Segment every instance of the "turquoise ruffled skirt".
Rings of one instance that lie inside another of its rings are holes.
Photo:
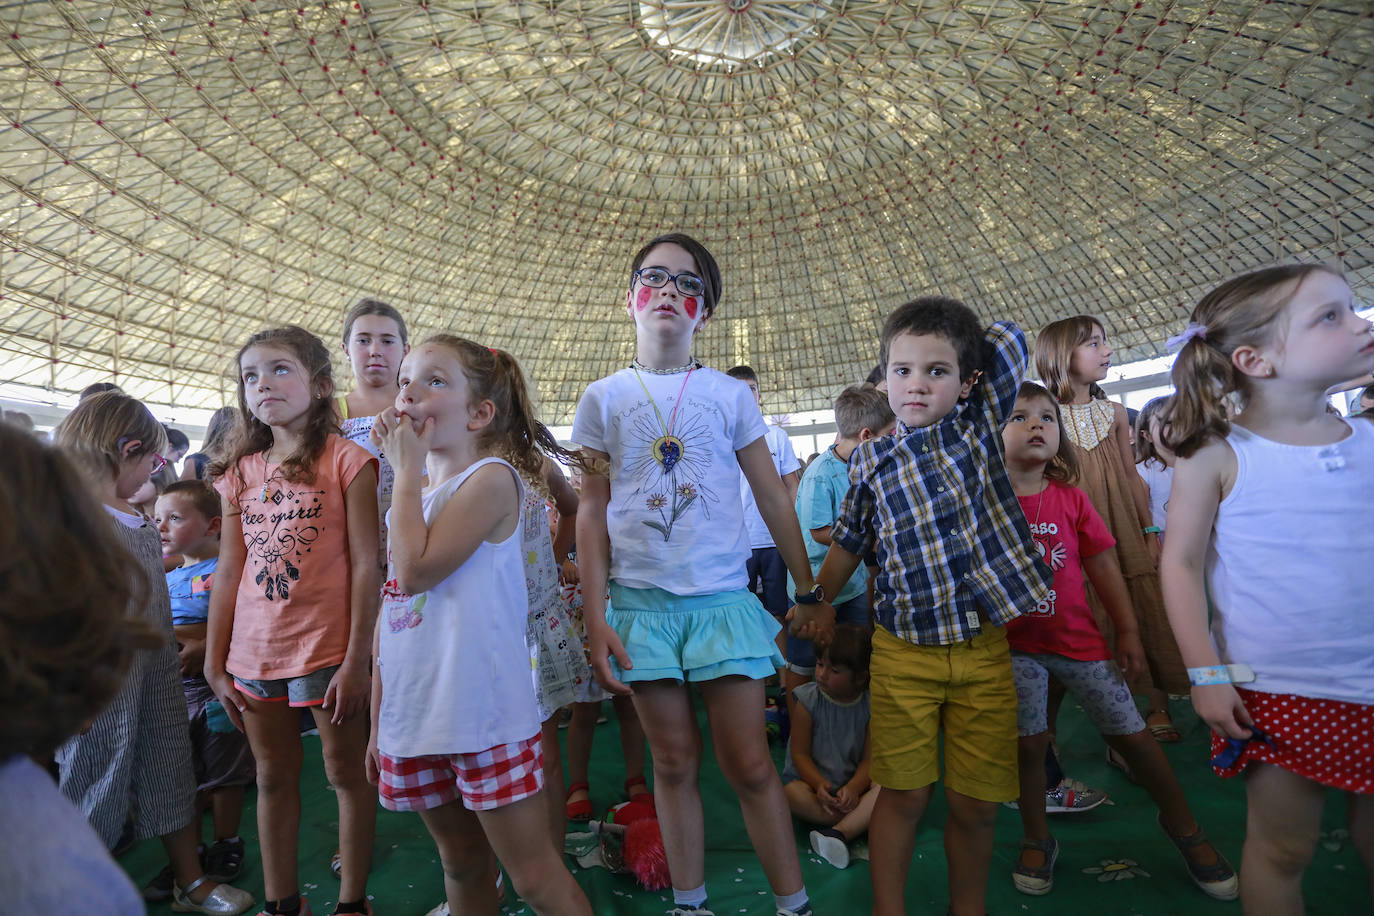
[[[681,596],[656,588],[630,588],[612,582],[605,618],[621,639],[634,667],[623,671],[612,656],[610,661],[613,674],[623,682],[671,679],[679,681],[702,682],[733,674],[761,680],[785,665],[774,640],[781,627],[753,593],[744,589],[699,596]]]

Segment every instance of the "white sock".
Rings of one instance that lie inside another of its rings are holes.
[[[703,906],[707,899],[706,887],[704,883],[698,887],[684,891],[673,888],[674,902],[676,906],[683,907],[699,908]]]
[[[793,910],[798,910],[809,902],[809,898],[804,888],[795,893],[784,896],[774,895],[776,908],[780,910],[786,909]]]

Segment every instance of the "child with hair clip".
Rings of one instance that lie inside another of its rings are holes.
[[[390,457],[397,476],[390,518],[389,576],[378,634],[372,699],[373,731],[367,753],[368,777],[378,784],[384,808],[417,811],[438,846],[449,907],[453,913],[497,913],[493,850],[526,902],[539,914],[591,914],[590,904],[562,862],[562,848],[550,838],[550,805],[543,797],[541,723],[526,632],[530,610],[522,535],[524,479],[545,480],[547,454],[567,455],[533,415],[522,373],[512,356],[451,335],[438,335],[417,346],[403,361],[397,403],[377,416],[372,435]],[[426,469],[430,487],[421,491]]]
[[[880,786],[869,779],[872,747],[869,725],[869,668],[871,653],[871,629],[866,625],[838,623],[830,640],[816,652],[813,677],[791,691],[794,711],[783,774],[784,788],[793,816],[818,827],[810,831],[811,849],[836,868],[846,868],[850,860],[848,843],[867,831]]]
[[[1366,569],[1330,558],[1374,555],[1374,426],[1328,414],[1326,391],[1335,383],[1374,369],[1374,327],[1355,313],[1352,290],[1339,272],[1318,264],[1288,264],[1255,271],[1224,282],[1200,299],[1185,330],[1169,343],[1182,346],[1171,372],[1176,392],[1165,439],[1178,456],[1163,564],[1166,605],[1191,680],[1193,706],[1212,730],[1213,769],[1223,777],[1245,776],[1248,826],[1241,861],[1241,898],[1246,913],[1302,914],[1301,880],[1317,844],[1328,787],[1346,791],[1351,838],[1369,874],[1374,875],[1374,627]]]
[[[1141,408],[1136,419],[1133,441],[1138,473],[1145,482],[1149,495],[1152,524],[1159,529],[1159,537],[1162,545],[1167,521],[1167,509],[1172,485],[1173,471],[1177,458],[1164,441],[1168,428],[1168,412],[1171,396],[1153,398]]]
[[[247,425],[233,448],[216,458],[210,469],[222,502],[221,548],[207,624],[205,676],[234,725],[246,732],[257,766],[259,836],[267,902],[262,914],[310,914],[309,904],[298,892],[298,845],[302,756],[299,707],[309,708],[320,734],[326,774],[337,795],[342,872],[337,913],[371,913],[365,893],[377,810],[364,768],[371,641],[381,580],[377,564],[377,461],[365,449],[339,436],[331,364],[325,343],[301,327],[287,326],[252,334],[235,358],[239,407]]]
[[[1054,587],[1044,601],[1006,625],[1018,702],[1020,813],[1026,836],[1011,877],[1017,890],[1030,895],[1046,895],[1053,889],[1053,872],[1060,849],[1049,830],[1045,809],[1045,756],[1049,746],[1048,697],[1051,674],[1072,693],[1106,741],[1158,805],[1160,825],[1182,853],[1191,878],[1206,895],[1227,901],[1239,895],[1235,873],[1197,825],[1162,749],[1148,732],[1123,677],[1145,664],[1126,586],[1110,548],[1113,539],[1083,492],[1070,484],[1077,474],[1077,455],[1066,437],[1062,437],[1059,405],[1044,387],[1024,381],[1002,430],[1008,476],[1045,562],[1054,572]],[[1086,600],[1084,573],[1094,587],[1115,623],[1115,657],[1098,629]]]
[[[720,301],[721,281],[717,262],[700,242],[678,232],[648,241],[632,259],[624,309],[636,328],[636,356],[629,367],[591,384],[577,406],[571,439],[580,444],[586,470],[576,529],[592,668],[600,682],[617,695],[632,693],[654,762],[656,804],[672,881],[676,916],[709,915],[704,877],[705,827],[698,781],[702,744],[687,684],[697,684],[704,700],[718,763],[740,800],[747,830],[782,916],[810,914],[786,800],[764,733],[764,680],[784,663],[774,641],[781,627],[748,589],[746,562],[751,554],[738,492],[740,472],[749,480],[760,513],[800,591],[798,600],[821,604],[792,506],[765,441],[764,422],[749,388],[692,358],[692,344]]]
[[[176,911],[235,914],[251,907],[252,895],[206,876],[195,849],[200,825],[194,820],[195,783],[190,738],[169,594],[165,587],[161,542],[157,530],[127,502],[165,463],[160,454],[166,443],[164,430],[142,403],[119,392],[102,392],[83,399],[55,430],[55,442],[81,469],[93,493],[110,516],[112,530],[135,560],[129,572],[141,602],[135,613],[161,635],[159,646],[137,653],[117,696],[86,730],[62,746],[57,754],[61,791],[83,811],[108,848],[116,845],[132,799],[137,811],[136,838],[160,837],[169,859],[172,880],[167,893]]]
[[[1063,433],[1076,448],[1080,473],[1077,481],[1108,528],[1115,542],[1114,551],[1128,588],[1147,665],[1132,674],[1132,689],[1147,694],[1146,722],[1156,740],[1174,744],[1182,738],[1169,713],[1168,696],[1186,692],[1187,679],[1165,614],[1156,565],[1160,551],[1159,530],[1152,520],[1148,490],[1136,470],[1129,418],[1123,406],[1106,398],[1097,383],[1106,377],[1112,353],[1103,324],[1095,318],[1080,315],[1050,323],[1038,334],[1035,345],[1035,367],[1041,379],[1063,409]],[[1089,591],[1089,601],[1100,630],[1110,638],[1113,623],[1098,595]],[[1053,725],[1058,704],[1054,701],[1050,718]]]

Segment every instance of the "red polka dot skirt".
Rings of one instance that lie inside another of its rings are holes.
[[[1374,705],[1253,691],[1236,687],[1254,724],[1270,738],[1270,743],[1251,740],[1238,755],[1223,766],[1217,765],[1217,755],[1227,756],[1228,742],[1214,733],[1210,736],[1214,770],[1224,778],[1241,775],[1249,764],[1257,762],[1270,763],[1325,786],[1366,794],[1374,793]]]

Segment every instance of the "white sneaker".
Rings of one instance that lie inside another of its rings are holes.
[[[811,830],[810,835],[810,845],[813,851],[839,870],[847,867],[850,861],[849,849],[843,838],[831,835],[818,830]]]

